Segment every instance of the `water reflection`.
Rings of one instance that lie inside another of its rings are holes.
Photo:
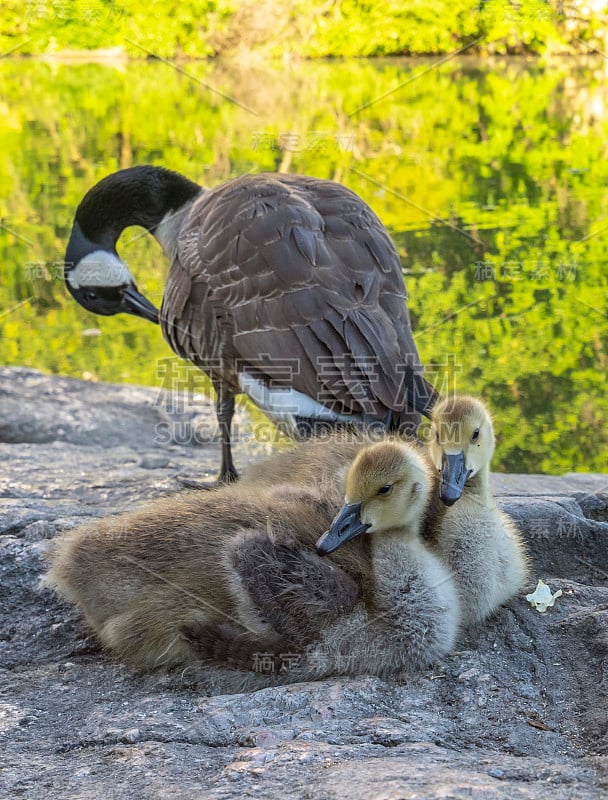
[[[489,62],[466,59],[429,70],[429,61],[403,60],[286,65],[198,63],[184,65],[186,75],[161,62],[97,64],[26,61],[0,61],[0,254],[2,258],[1,354],[3,363],[28,365],[63,374],[161,385],[157,363],[169,354],[158,329],[135,318],[95,319],[67,297],[59,269],[76,204],[95,180],[120,167],[149,162],[169,166],[208,186],[248,171],[294,171],[342,181],[365,198],[392,231],[402,256],[420,353],[439,382],[484,396],[494,408],[500,435],[496,465],[514,471],[605,470],[608,445],[608,347],[606,157],[608,95],[602,61],[565,61],[549,65],[518,59]],[[152,302],[160,303],[167,266],[157,245],[138,229],[124,233],[118,248]]]

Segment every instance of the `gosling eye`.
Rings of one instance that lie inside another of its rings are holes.
[[[437,443],[439,443],[440,440],[439,433],[437,430],[435,433],[435,438]]]
[[[475,442],[479,437],[479,428],[476,428],[473,433],[471,439],[471,441]]]
[[[88,291],[84,292],[84,298],[89,301],[92,301],[97,299],[97,294],[93,291]]]
[[[393,486],[392,484],[387,484],[383,486],[377,491],[377,496],[386,496],[390,494],[392,490]]]

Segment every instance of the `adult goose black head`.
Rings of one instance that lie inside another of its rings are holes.
[[[303,176],[274,174],[247,175],[207,190],[178,174],[158,167],[142,166],[123,170],[107,177],[89,191],[78,208],[66,256],[66,281],[71,294],[86,308],[98,314],[133,313],[157,322],[156,309],[139,293],[130,272],[116,252],[116,241],[125,227],[140,224],[154,235],[172,261],[159,318],[164,335],[173,350],[209,374],[217,391],[222,450],[221,481],[237,478],[231,455],[230,432],[236,394],[245,392],[271,419],[292,435],[301,435],[322,425],[377,423],[388,429],[415,433],[420,413],[428,415],[438,396],[423,376],[412,334],[399,258],[389,235],[375,214],[357,195],[338,183]]]
[[[140,225],[152,231],[170,211],[180,208],[200,192],[199,186],[170,171],[147,167],[136,167],[107,176],[88,192],[77,209],[65,259],[65,279],[69,291],[82,306],[94,313],[108,316],[120,313],[131,313],[157,323],[158,311],[137,289],[135,282],[126,264],[119,257],[116,251],[116,243],[125,226]]]

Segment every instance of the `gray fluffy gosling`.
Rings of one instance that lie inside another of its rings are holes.
[[[493,426],[489,411],[481,401],[471,397],[459,396],[441,401],[433,410],[429,450],[431,458],[440,477],[440,497],[459,500],[438,517],[432,532],[432,544],[434,551],[453,572],[459,589],[463,625],[483,620],[517,593],[525,583],[528,567],[528,557],[520,533],[511,519],[497,507],[490,489],[490,464],[495,444]]]

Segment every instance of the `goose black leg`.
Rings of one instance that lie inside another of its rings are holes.
[[[233,462],[231,448],[231,426],[235,408],[235,395],[231,392],[229,392],[220,387],[218,392],[217,411],[217,415],[220,431],[222,459],[220,473],[218,479],[219,483],[230,483],[238,480],[238,474]]]
[[[239,477],[232,458],[231,445],[231,426],[235,408],[235,394],[220,384],[214,384],[217,394],[216,413],[218,421],[221,441],[221,465],[220,472],[216,480],[211,482],[201,482],[193,479],[183,478],[178,479],[183,487],[190,489],[214,489],[226,484],[236,482]]]

